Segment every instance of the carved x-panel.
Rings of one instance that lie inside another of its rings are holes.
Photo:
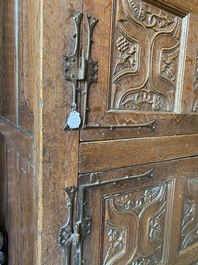
[[[113,61],[112,74],[110,88],[111,86],[110,98],[111,104],[110,109],[144,111],[177,111],[180,97],[181,89],[178,83],[181,69],[182,61],[182,52],[181,45],[182,39],[181,35],[182,29],[182,19],[159,8],[153,6],[141,0],[125,0],[123,1],[116,1],[116,10],[118,10],[114,23],[114,32],[113,53],[112,51]]]
[[[197,265],[198,255],[198,216],[197,212],[198,200],[197,157],[189,159],[183,159],[179,161],[165,162],[154,164],[110,170],[102,172],[90,173],[80,175],[79,180],[80,190],[84,192],[79,197],[83,199],[80,208],[84,217],[89,217],[92,225],[91,233],[85,239],[83,245],[83,259],[85,264],[116,265],[147,265],[168,264]]]
[[[170,243],[172,216],[172,207],[175,185],[175,179],[171,178],[168,180],[156,181],[157,177],[154,171],[149,170],[145,173],[144,169],[138,171],[146,174],[141,173],[135,174],[130,169],[122,170],[123,169],[112,172],[100,173],[94,173],[80,177],[80,182],[89,183],[83,197],[84,215],[91,217],[92,223],[92,230],[91,235],[86,238],[83,253],[89,251],[89,255],[85,254],[84,259],[85,264],[93,263],[103,265],[118,265],[122,264],[129,265],[153,265],[165,262],[168,258],[168,247]],[[98,253],[92,251],[92,247],[98,248]],[[129,174],[125,175],[126,171]]]
[[[97,83],[91,85],[87,94],[83,86],[81,93],[81,113],[86,113],[86,130],[80,130],[81,141],[101,139],[126,138],[159,135],[170,135],[192,133],[197,133],[198,116],[196,115],[198,102],[197,95],[197,67],[196,58],[198,37],[191,32],[198,30],[197,23],[198,18],[174,6],[167,5],[161,1],[144,0],[107,0],[104,13],[102,3],[98,4],[97,0],[93,0],[91,5],[89,1],[84,1],[84,11],[97,17],[99,21],[96,26],[93,37],[92,54],[94,59],[98,61],[98,78]],[[87,95],[87,106],[83,101],[84,95]],[[87,34],[87,28],[83,33]]]
[[[165,184],[147,188],[137,191],[132,191],[125,193],[120,192],[113,195],[110,195],[104,198],[105,209],[104,232],[104,242],[110,242],[103,245],[107,247],[103,251],[103,265],[118,264],[129,264],[133,265],[140,264],[157,264],[161,261],[163,261],[163,248],[166,244],[164,227],[165,229],[165,220],[169,219],[167,208],[169,205],[170,192],[173,186],[173,181]]]

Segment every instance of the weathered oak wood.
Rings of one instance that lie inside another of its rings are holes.
[[[168,260],[168,264],[191,264],[190,262],[197,260],[197,244],[183,251],[180,251],[181,220],[185,211],[183,207],[183,203],[185,199],[183,192],[184,183],[189,178],[197,176],[197,166],[198,156],[191,158],[158,163],[108,170],[97,174],[89,173],[81,175],[79,181],[80,185],[87,185],[85,200],[88,205],[86,214],[93,217],[92,226],[93,232],[86,240],[84,258],[90,265],[93,261],[96,263],[103,264],[104,259],[114,257],[113,252],[108,252],[110,245],[115,239],[111,238],[111,231],[117,231],[122,239],[122,235],[119,231],[124,229],[126,222],[133,233],[130,233],[130,239],[134,242],[128,250],[119,245],[122,250],[123,255],[129,259],[132,257],[127,255],[136,247],[140,249],[145,247],[145,238],[142,240],[141,236],[132,236],[138,232],[135,228],[137,223],[141,225],[141,220],[145,220],[145,226],[140,226],[144,233],[152,226],[152,219],[156,214],[161,217],[157,220],[161,233],[164,228],[164,233],[157,234],[157,229],[153,236],[158,235],[158,241],[155,241],[156,245],[161,246],[162,251],[159,258],[165,265],[163,261]],[[154,197],[160,189],[164,189],[164,194],[167,194],[166,199],[162,196],[160,203],[155,207],[168,207],[161,211],[156,208],[152,215],[147,214],[151,211],[159,197]],[[109,212],[109,208],[113,207],[111,202],[108,206],[108,201],[113,201],[117,209],[114,213],[116,216],[116,220]],[[153,169],[152,178],[146,177],[141,177],[141,175]],[[148,245],[153,248],[151,236],[153,230],[151,228],[150,232]],[[117,226],[111,227],[113,220]],[[121,255],[116,258],[121,262]],[[129,181],[126,176],[134,178]],[[101,212],[104,214],[99,216],[97,212]],[[102,185],[97,184],[100,179]],[[187,261],[187,253],[190,254]],[[130,219],[130,223],[125,220]],[[142,214],[138,215],[139,210]],[[155,255],[155,251],[151,254]],[[116,239],[116,232],[114,234]],[[136,218],[132,218],[136,215]],[[125,232],[128,232],[126,228]]]
[[[14,123],[16,122],[16,101],[17,103],[16,94],[16,85],[15,58],[16,54],[15,39],[15,0],[9,0],[7,1],[2,1],[3,14],[2,23],[2,76],[2,80],[1,84],[3,105],[2,106],[2,114]]]
[[[98,171],[116,168],[148,163],[174,159],[197,155],[198,153],[197,140],[198,142],[198,135],[189,135],[185,136],[181,136],[159,137],[125,140],[105,141],[99,142],[83,143],[80,145],[79,156],[79,170],[81,173]]]
[[[28,133],[27,133],[20,128],[10,124],[9,122],[3,119],[0,119],[0,134],[4,137],[6,141],[11,143],[15,149],[19,151],[22,155],[24,157],[30,161],[31,161],[32,165],[34,163],[33,150],[33,135]]]
[[[198,241],[196,235],[198,219],[197,211],[198,197],[198,59],[198,8],[197,1],[175,0],[91,0],[27,1],[3,0],[0,5],[3,14],[0,37],[2,43],[1,99],[3,116],[0,120],[0,171],[2,176],[0,183],[4,186],[0,188],[4,195],[4,202],[0,202],[0,209],[3,213],[0,224],[8,232],[9,252],[9,265],[65,264],[64,248],[59,248],[57,241],[58,231],[67,219],[66,195],[63,189],[67,186],[87,185],[81,206],[84,217],[92,218],[92,232],[85,240],[83,258],[85,264],[90,265],[162,264],[173,265],[194,265],[197,260]],[[77,97],[78,109],[81,115],[86,112],[87,128],[71,131],[64,131],[63,126],[71,110],[72,96],[72,84],[64,81],[63,54],[71,55],[75,45],[73,11],[82,11],[84,15],[81,28],[80,57],[86,54],[88,29],[86,19],[86,14],[100,19],[93,31],[91,57],[98,62],[98,81],[89,87],[87,107],[84,105],[85,91],[85,79],[79,82]],[[147,124],[155,121],[157,128],[149,128]],[[142,124],[135,129],[129,126]]]

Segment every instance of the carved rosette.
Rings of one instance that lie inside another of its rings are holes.
[[[180,249],[182,250],[198,242],[198,211],[197,213],[198,207],[198,178],[193,178],[195,179],[186,179],[185,182],[185,193],[183,207],[183,214],[181,230],[181,242]]]
[[[163,247],[166,241],[164,235],[166,212],[168,203],[167,199],[168,193],[168,184],[164,184],[159,186],[143,189],[138,191],[130,192],[123,194],[116,194],[107,198],[105,201],[105,228],[104,245],[106,246],[103,252],[103,265],[118,264],[143,265],[152,265],[159,264],[163,259]]]
[[[121,110],[144,111],[152,112],[159,111],[174,111],[176,103],[177,84],[179,67],[178,67],[180,55],[181,31],[182,19],[159,8],[147,3],[142,0],[116,0],[116,10],[117,14],[113,25],[117,25],[114,29],[114,34],[112,58],[112,69],[110,89],[110,109],[115,110]]]

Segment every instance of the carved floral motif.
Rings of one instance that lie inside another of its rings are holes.
[[[180,249],[185,249],[193,244],[198,242],[198,216],[197,212],[198,196],[198,179],[186,179],[185,192],[184,202],[183,207],[183,216],[181,230],[181,244]]]
[[[114,75],[116,75],[120,73],[121,71],[126,70],[132,70],[136,69],[137,59],[137,44],[133,43],[129,43],[124,37],[119,37],[117,41],[117,48],[119,51],[119,57],[116,63],[114,71]]]
[[[177,47],[171,51],[169,51],[165,49],[164,50],[162,53],[162,59],[161,76],[164,78],[168,80],[174,85],[176,80],[176,77],[177,73],[175,71],[175,67],[178,62],[179,49]]]
[[[111,264],[109,262],[112,256],[114,257],[118,255],[123,251],[125,244],[125,232],[122,228],[119,232],[119,230],[109,229],[108,236],[110,245],[105,258],[104,264]]]
[[[112,64],[112,74],[110,100],[110,108],[113,109],[151,112],[162,111],[174,111],[177,89],[178,67],[180,54],[181,30],[182,19],[172,14],[145,2],[142,0],[124,0],[122,1],[116,0],[116,8],[118,11],[114,25],[116,25],[113,43]]]
[[[127,94],[126,96],[121,99],[120,106],[121,106],[120,109],[129,110],[134,110],[139,111],[137,110],[152,111],[166,111],[168,108],[166,100],[167,99],[162,96],[164,95],[158,95],[152,92],[152,91],[150,88],[150,84],[148,83],[145,89],[142,89],[141,91]]]
[[[143,265],[155,265],[162,261],[163,244],[165,244],[164,229],[167,203],[168,189],[168,184],[162,185],[137,191],[125,193],[126,194],[116,194],[107,199],[106,198],[105,217],[106,215],[105,230],[106,236],[109,240],[108,247],[105,252],[103,265],[118,264]]]
[[[173,24],[174,22],[174,17],[170,15],[162,10],[160,10],[158,14],[151,12],[153,11],[149,9],[149,5],[142,1],[138,0],[129,0],[129,2],[134,12],[135,17],[144,23],[145,26],[149,28],[162,29],[167,27]]]

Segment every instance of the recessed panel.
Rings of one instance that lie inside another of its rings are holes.
[[[182,73],[182,64],[184,48],[182,43],[183,39],[182,28],[183,19],[160,8],[154,6],[141,0],[117,0],[114,6],[113,35],[111,72],[110,87],[110,95],[109,104],[111,110],[124,110],[153,112],[166,111],[171,112],[178,111],[180,96],[182,89],[179,79]]]
[[[168,213],[167,208],[169,204],[168,201],[169,191],[172,186],[171,182],[162,185],[134,191],[112,195],[104,199],[105,209],[105,218],[103,226],[104,228],[103,257],[103,261],[101,264],[105,265],[112,264],[159,264],[163,259],[163,248],[166,243],[165,229],[165,225]]]

